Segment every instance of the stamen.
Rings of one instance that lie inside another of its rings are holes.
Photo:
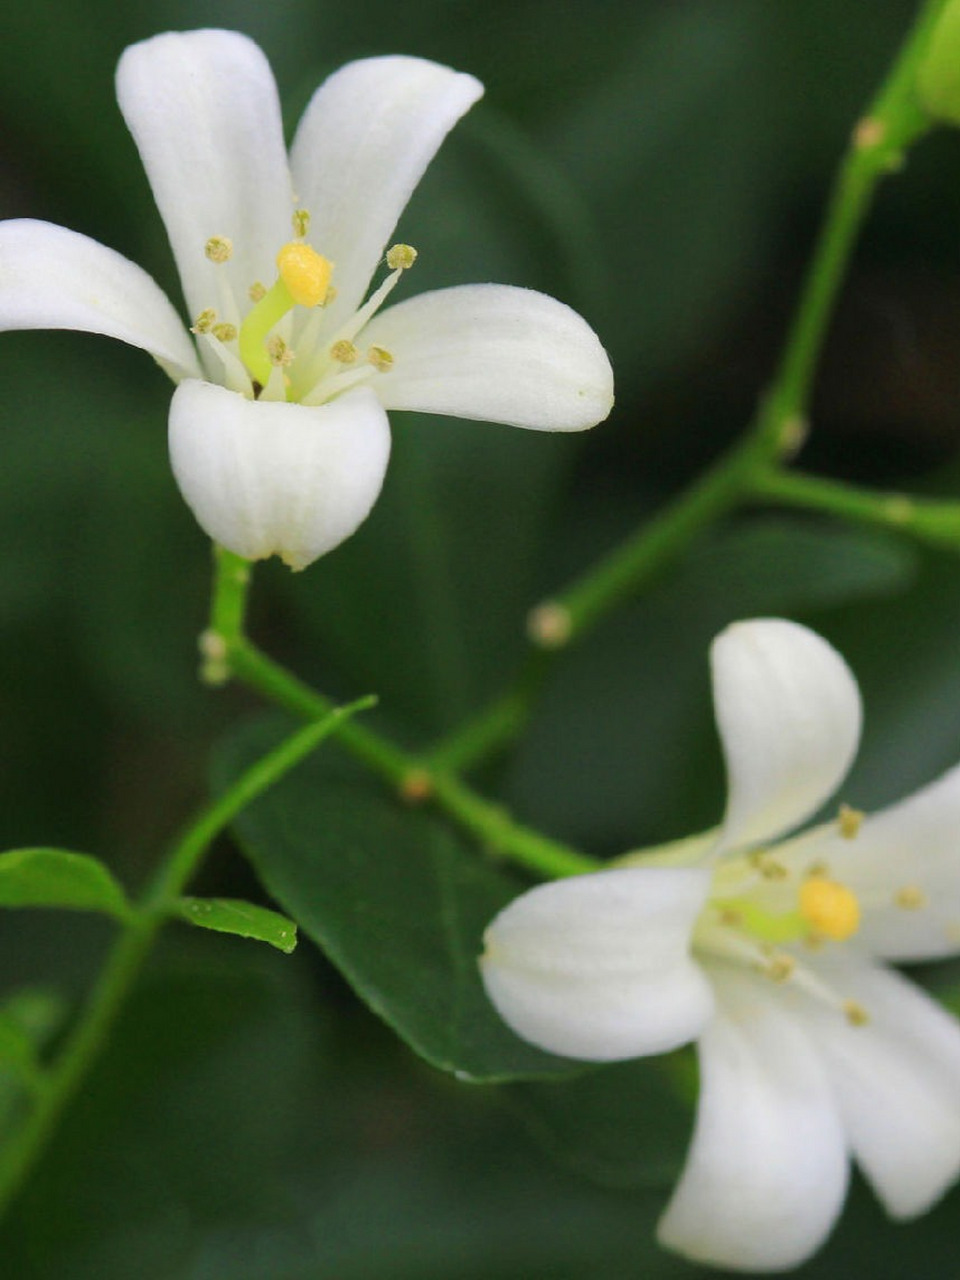
[[[194,324],[191,328],[191,332],[198,335],[211,332],[216,321],[217,315],[216,311],[212,308],[205,308],[197,317]]]
[[[248,295],[251,301],[256,303],[262,300],[266,295],[267,289],[261,282],[257,281],[252,284],[248,291]]]
[[[779,983],[789,980],[795,972],[797,963],[794,957],[784,952],[778,952],[771,956],[768,963],[763,971],[768,978]]]
[[[834,881],[818,876],[806,880],[800,888],[799,899],[800,913],[815,932],[835,941],[842,941],[851,936],[857,931],[860,921],[860,906],[856,895],[847,887]]]
[[[310,213],[307,209],[299,208],[294,211],[292,217],[292,222],[294,233],[298,238],[305,239],[308,233],[311,217]]]
[[[367,360],[372,365],[381,373],[387,373],[393,366],[394,362],[394,358],[391,352],[384,348],[379,346],[371,346],[367,353]]]
[[[286,341],[279,335],[273,335],[266,344],[266,351],[271,364],[275,367],[287,368],[294,361],[294,353],[289,347]]]
[[[920,887],[914,884],[902,886],[894,895],[894,902],[896,906],[906,910],[917,910],[926,906],[928,902],[927,896]]]
[[[418,256],[417,250],[412,246],[406,244],[398,243],[391,247],[386,254],[386,260],[388,267],[392,270],[407,270],[413,266]]]
[[[227,236],[213,236],[207,240],[204,249],[206,257],[212,262],[218,264],[224,263],[230,259],[233,253],[233,241]]]
[[[351,364],[355,363],[359,356],[359,350],[353,343],[345,340],[340,340],[331,346],[331,354],[336,361],[342,364]]]
[[[862,1026],[867,1025],[870,1021],[870,1015],[863,1005],[853,999],[848,999],[843,1002],[843,1011],[849,1023],[853,1026]]]
[[[845,839],[854,839],[858,834],[864,819],[865,815],[862,811],[853,808],[845,804],[840,804],[837,819],[840,836]]]
[[[748,860],[750,864],[764,879],[772,881],[783,880],[789,876],[789,870],[786,866],[775,859],[766,850],[758,850],[750,855]]]
[[[238,334],[237,326],[229,323],[220,323],[213,326],[212,330],[213,336],[223,343],[235,341]]]

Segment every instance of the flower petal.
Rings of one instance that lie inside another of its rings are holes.
[[[196,351],[183,324],[165,294],[145,271],[114,251],[81,234],[45,222],[23,219],[0,222],[0,330],[25,329],[69,329],[107,335],[148,351],[175,380],[200,374]]]
[[[728,800],[720,844],[723,849],[768,840],[796,826],[822,805],[843,779],[857,750],[861,723],[861,703],[855,679],[841,656],[825,640],[809,629],[782,619],[760,619],[734,624],[716,637],[711,649],[715,712],[727,766]]]
[[[368,514],[382,486],[390,449],[389,428],[385,413],[373,393],[364,387],[316,409],[285,402],[253,401],[219,386],[193,380],[182,383],[173,397],[169,427],[171,459],[177,483],[201,526],[213,539],[243,558],[258,559],[277,554],[294,569],[301,569],[352,534]]]
[[[787,844],[777,852],[782,861],[797,864],[824,863],[832,876],[852,888],[861,899],[862,917],[856,943],[871,954],[894,960],[930,959],[960,952],[960,765],[902,801],[865,818],[854,838],[844,840],[833,823]]]
[[[895,1217],[911,1217],[926,1211],[960,1174],[960,1024],[907,979],[844,951],[812,965],[836,992],[861,1004],[869,1016],[869,1023],[853,1026],[838,1012],[808,998],[807,1021],[828,1061],[831,1077],[854,1155],[888,1212]]]
[[[830,1230],[842,1206],[848,1173],[844,1134],[822,1060],[800,1026],[782,1007],[779,988],[719,963],[710,967],[717,993],[717,1014],[700,1039],[701,1092],[693,1141],[683,1174],[657,1229],[661,1243],[693,1260],[744,1271],[773,1271],[795,1267],[817,1249]]]
[[[402,211],[418,181],[448,132],[484,91],[477,79],[432,62],[408,56],[386,56],[349,63],[327,79],[313,96],[299,124],[291,150],[291,163],[298,199],[311,212],[310,239],[317,249],[335,264],[336,299],[324,315],[332,329],[358,307]]]
[[[541,885],[517,898],[496,917],[485,933],[486,950],[479,963],[487,993],[504,1020],[523,1038],[548,1051],[591,1061],[610,1061],[666,1051],[695,1038],[713,1010],[709,984],[689,953],[692,927],[709,890],[710,874],[697,869],[630,868],[580,876]]]
[[[576,312],[560,302],[532,290],[498,285],[471,285],[429,292],[397,305],[375,317],[363,331],[359,342],[384,347],[394,357],[391,369],[377,378],[377,392],[387,409],[409,409],[493,421],[542,430],[580,430],[594,425],[608,415],[613,404],[613,376],[610,362],[596,334]]]
[[[213,307],[222,321],[237,324],[248,302],[247,289],[257,281],[269,286],[276,277],[275,254],[292,236],[293,201],[277,93],[268,63],[256,44],[237,32],[203,30],[184,33],[165,33],[127,48],[117,68],[117,94],[122,113],[135,140],[171,242],[191,316]],[[207,259],[204,246],[212,236],[230,239],[234,255],[220,265]]]

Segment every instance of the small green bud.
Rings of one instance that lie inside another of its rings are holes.
[[[929,114],[936,119],[960,126],[960,0],[948,0],[934,28],[925,53],[918,66],[917,77],[917,88],[921,102]]]

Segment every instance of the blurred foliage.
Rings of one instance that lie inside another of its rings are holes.
[[[35,0],[0,12],[0,216],[42,216],[86,232],[138,260],[179,298],[163,231],[112,95],[112,69],[125,44],[166,28],[229,24],[259,39],[275,67],[291,127],[316,82],[346,58],[396,50],[436,58],[481,76],[488,96],[451,138],[405,215],[401,234],[418,246],[417,288],[491,278],[545,289],[584,312],[614,354],[619,403],[611,420],[584,439],[554,439],[483,425],[396,415],[394,457],[381,503],[354,539],[302,576],[270,564],[257,573],[254,634],[330,695],[381,694],[381,721],[414,745],[451,728],[504,686],[521,659],[525,610],[646,518],[733,438],[751,412],[777,350],[836,157],[914,12],[909,0],[610,0],[602,6],[560,6],[541,0],[323,4],[315,1]],[[501,1097],[428,1072],[383,1031],[305,941],[295,956],[174,928],[109,1050],[0,1236],[4,1271],[20,1280],[217,1280],[569,1280],[699,1275],[655,1248],[652,1233],[664,1186],[632,1192],[631,1162],[661,1148],[664,1185],[682,1148],[684,1107],[664,1102],[663,1079],[634,1064]],[[210,553],[169,477],[164,436],[169,385],[145,357],[89,336],[9,333],[0,337],[0,824],[3,848],[61,844],[101,856],[128,888],[141,884],[160,847],[203,793],[208,750],[250,700],[196,686],[196,636],[204,624]],[[603,854],[715,822],[723,788],[707,693],[706,643],[733,616],[783,612],[814,625],[842,648],[862,683],[867,714],[864,748],[844,797],[869,806],[905,793],[956,759],[960,745],[960,567],[955,558],[819,522],[749,513],[700,539],[681,566],[557,663],[525,741],[480,781],[528,822]],[[804,465],[857,480],[957,495],[960,417],[960,138],[931,138],[882,194],[855,263],[826,356]],[[103,955],[110,925],[96,919],[3,913],[0,958],[9,987],[43,991],[35,1030],[0,1006],[0,1120],[16,1102],[15,1058],[54,1035]],[[957,1195],[917,1226],[894,1230],[859,1186],[837,1236],[802,1276],[951,1277]],[[229,898],[256,894],[249,871],[226,845],[197,889]],[[527,1132],[564,1151],[578,1174],[558,1172]],[[373,799],[352,806],[351,822],[384,822]],[[399,923],[417,916],[414,896],[394,902]]]

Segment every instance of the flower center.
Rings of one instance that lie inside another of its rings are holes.
[[[277,256],[278,279],[248,313],[240,328],[239,337],[240,357],[256,383],[265,386],[278,359],[270,347],[269,333],[296,304],[312,308],[324,303],[328,295],[333,264],[306,243],[290,242],[281,249]]]
[[[320,405],[362,383],[389,372],[395,365],[394,353],[374,344],[363,353],[355,341],[394,288],[403,273],[415,263],[418,251],[406,244],[396,244],[385,254],[390,273],[365,302],[331,334],[321,314],[337,295],[331,281],[335,265],[305,241],[310,222],[307,210],[295,210],[292,228],[297,238],[281,247],[276,259],[278,277],[269,289],[257,280],[247,291],[252,304],[239,325],[221,322],[215,308],[204,308],[191,327],[200,344],[219,364],[223,384],[247,396],[293,400],[308,405]],[[212,236],[203,247],[206,257],[215,264],[226,264],[233,256],[233,243],[227,236]],[[277,327],[298,306],[315,312],[304,321]],[[226,282],[223,292],[224,305],[238,317],[244,313]]]

